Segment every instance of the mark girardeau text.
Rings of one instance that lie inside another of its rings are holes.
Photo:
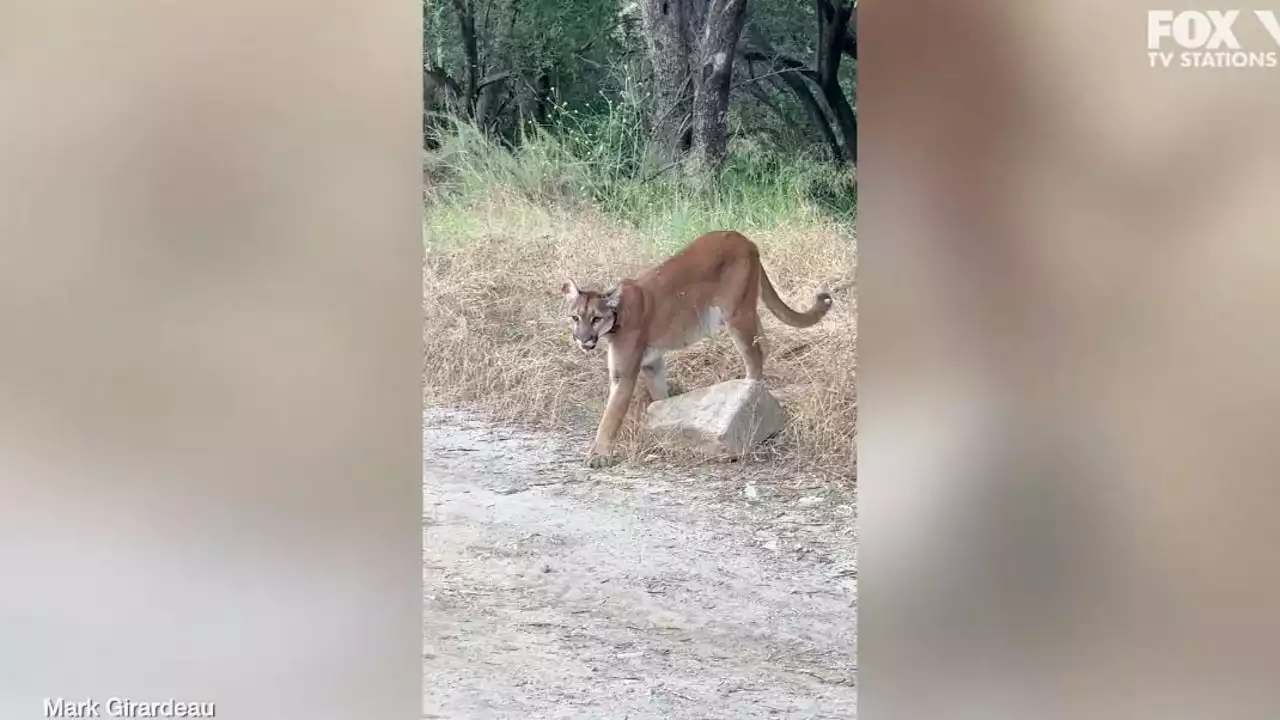
[[[43,704],[45,718],[214,718],[216,713],[215,703],[211,702],[185,702],[172,699],[151,702],[137,701],[126,698],[113,697],[103,701],[89,699],[70,701],[63,698],[45,698]]]

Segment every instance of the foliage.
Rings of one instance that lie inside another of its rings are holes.
[[[459,115],[512,146],[530,138],[530,127],[568,134],[567,143],[609,132],[596,126],[584,134],[579,124],[621,123],[614,130],[648,135],[657,111],[652,69],[647,61],[640,0],[424,0],[424,65],[449,77],[465,96],[469,66],[463,27],[468,16],[475,27],[475,71],[481,88],[451,107],[440,92],[429,94],[427,111]],[[852,106],[856,88],[856,26],[853,19],[829,21],[847,27],[846,51],[824,56],[820,44],[825,38],[819,8],[852,13],[852,0],[771,3],[749,0],[738,56],[734,58],[729,110],[730,144],[762,145],[778,155],[846,161],[838,147],[851,129],[841,127],[840,95]],[[818,74],[826,56],[837,69],[833,89],[820,89]],[[624,155],[629,163],[637,160],[640,153],[633,150]],[[708,0],[671,0],[673,4],[703,2]],[[576,152],[585,160],[600,153]],[[629,166],[618,171],[627,175],[634,169]]]

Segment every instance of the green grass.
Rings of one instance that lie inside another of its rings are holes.
[[[478,229],[471,214],[497,191],[542,208],[591,209],[631,229],[663,250],[673,250],[705,231],[729,228],[751,233],[822,221],[851,229],[857,212],[853,171],[837,168],[820,158],[769,149],[751,138],[735,138],[723,168],[713,177],[695,183],[662,166],[646,144],[639,120],[624,108],[615,107],[594,117],[563,110],[554,120],[557,129],[524,136],[512,149],[486,138],[472,126],[452,122],[439,137],[441,148],[426,153],[425,168],[433,192],[427,230],[431,237],[446,241],[473,236]]]

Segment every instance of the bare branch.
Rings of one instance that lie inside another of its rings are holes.
[[[503,71],[487,77],[478,83],[477,92],[481,91],[488,86],[508,79],[513,75],[513,71]]]
[[[730,90],[736,90],[742,87],[755,84],[761,81],[784,74],[790,73],[794,74],[798,70],[791,68],[785,68],[773,71],[760,75],[753,75],[747,79],[739,81],[732,86]]]

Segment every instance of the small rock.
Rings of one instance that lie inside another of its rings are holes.
[[[755,445],[780,431],[783,425],[782,407],[761,381],[731,380],[655,402],[648,406],[645,423],[649,432],[665,440],[686,446],[703,454],[724,458],[737,458]]]
[[[745,496],[750,500],[754,500],[758,499],[759,494],[755,485],[749,482],[744,489]]]
[[[777,552],[779,549],[779,544],[776,539],[767,540],[763,545],[764,548],[773,552]]]
[[[808,496],[801,498],[797,503],[802,506],[809,506],[817,504],[822,502],[822,498],[817,496]]]
[[[684,618],[674,612],[664,611],[658,611],[649,615],[648,619],[655,627],[665,629],[681,629],[684,625]]]

